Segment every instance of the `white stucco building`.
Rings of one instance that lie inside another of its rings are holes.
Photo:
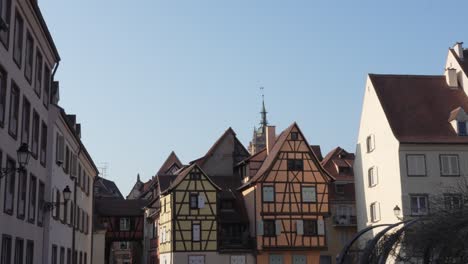
[[[394,208],[398,206],[404,219],[425,215],[434,209],[434,201],[439,206],[459,206],[462,201],[455,188],[468,177],[468,140],[466,122],[468,118],[465,112],[468,108],[468,98],[466,94],[468,87],[467,72],[468,67],[463,56],[468,56],[468,52],[461,47],[462,43],[458,43],[449,50],[444,74],[434,76],[412,75],[391,75],[369,74],[366,83],[354,166],[355,176],[358,230],[373,225],[385,223],[395,223],[399,221],[394,212]]]
[[[63,153],[66,154],[66,145],[69,149],[68,163],[72,160],[78,181],[77,199],[70,199],[78,206],[74,212],[77,220],[76,247],[78,264],[90,263],[92,244],[91,236],[92,202],[93,198],[92,189],[93,178],[97,175],[97,170],[91,158],[81,142],[79,125],[58,106],[59,94],[59,84],[53,79],[60,61],[59,55],[36,0],[0,0],[0,168],[18,168],[17,150],[22,143],[27,143],[32,155],[24,171],[18,172],[14,170],[0,178],[0,259],[8,263],[18,262],[27,264],[38,263],[71,263],[61,262],[61,258],[67,258],[67,249],[71,249],[72,236],[70,203],[64,206],[62,192],[67,185],[73,190],[73,181],[63,168],[67,157],[62,158],[63,164],[59,164],[56,154],[60,148],[56,146],[58,133],[63,136]],[[61,205],[52,208],[52,204],[60,201]],[[20,255],[21,260],[16,259]]]

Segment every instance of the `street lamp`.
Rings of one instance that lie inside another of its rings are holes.
[[[54,209],[54,208],[67,203],[70,199],[71,195],[71,191],[68,185],[67,185],[62,192],[63,197],[64,201],[63,203],[59,202],[53,202],[55,201],[49,202],[45,202],[44,206],[44,210],[46,211],[50,211]]]
[[[19,168],[1,168],[0,166],[0,178],[1,178],[14,171],[19,172],[23,171],[26,165],[28,164],[30,157],[31,152],[29,150],[28,144],[26,143],[22,143],[18,149],[17,152],[17,160],[19,164]]]
[[[394,212],[395,217],[399,220],[402,220],[402,217],[400,217],[401,211],[400,207],[397,205],[396,205],[393,210]]]

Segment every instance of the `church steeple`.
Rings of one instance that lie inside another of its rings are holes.
[[[268,113],[266,110],[264,96],[263,91],[264,87],[259,87],[262,92],[262,104],[260,125],[257,130],[254,125],[254,131],[252,140],[249,145],[249,151],[252,155],[264,148],[265,148],[266,144],[266,129],[268,125],[267,114]]]
[[[267,113],[264,100],[264,94],[262,94],[262,104],[261,119],[261,123],[260,123],[263,129],[264,130],[265,130],[267,125],[268,125],[267,117]],[[263,90],[263,87],[262,88]]]

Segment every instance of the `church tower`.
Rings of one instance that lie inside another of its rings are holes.
[[[264,100],[264,96],[262,93],[262,103],[261,118],[260,127],[257,129],[254,125],[253,138],[251,142],[250,142],[248,150],[252,156],[253,155],[255,154],[259,151],[266,147],[266,128],[268,124],[267,117],[267,113]]]

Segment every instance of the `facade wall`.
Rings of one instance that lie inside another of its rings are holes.
[[[464,89],[465,93],[468,93],[468,79],[467,75],[463,72],[461,65],[459,64],[457,60],[454,56],[455,56],[449,49],[446,62],[446,69],[449,68],[454,68],[456,69],[458,81],[462,88]]]
[[[62,247],[63,247],[66,253],[72,249],[72,225],[75,224],[75,248],[78,261],[82,259],[84,263],[90,263],[91,257],[91,246],[92,234],[91,230],[93,193],[92,189],[93,182],[97,172],[93,167],[90,160],[86,156],[81,148],[74,131],[70,130],[59,109],[55,106],[51,106],[51,117],[53,117],[54,122],[50,124],[52,131],[50,138],[51,152],[49,163],[50,171],[50,189],[47,196],[46,201],[62,203],[58,207],[58,214],[54,209],[46,214],[48,229],[50,235],[46,238],[48,247],[47,259],[51,262],[52,255],[51,254],[53,245],[58,248],[58,256]],[[63,137],[64,141],[63,147],[69,149],[69,162],[58,163],[58,137]],[[57,191],[61,196],[63,189],[68,185],[72,193],[71,198],[65,207],[62,195],[58,200],[56,195]],[[75,179],[77,184],[76,192],[76,201],[74,201],[74,183]],[[72,165],[74,157],[76,158],[76,169],[72,173],[74,165]],[[69,166],[68,170],[64,167]]]
[[[1,167],[5,167],[7,157],[16,161],[16,152],[22,140],[23,106],[26,98],[31,104],[29,119],[29,138],[24,141],[31,146],[32,140],[32,116],[33,111],[37,112],[39,119],[39,144],[42,134],[49,134],[50,128],[47,132],[40,129],[43,122],[46,126],[49,121],[48,109],[43,103],[45,80],[50,81],[50,75],[45,76],[44,67],[51,69],[55,66],[57,59],[53,54],[52,49],[39,23],[39,19],[33,9],[29,0],[12,0],[11,3],[9,27],[7,44],[0,43],[0,68],[3,72],[1,78],[5,80],[6,96],[6,102],[3,125],[0,124],[0,150],[2,154],[0,160]],[[44,263],[43,249],[44,231],[43,223],[39,222],[38,191],[39,183],[47,183],[48,171],[45,165],[41,164],[40,145],[37,158],[32,156],[26,168],[27,172],[25,204],[25,217],[18,216],[19,182],[18,173],[14,178],[14,203],[11,211],[6,210],[5,203],[6,177],[0,179],[0,236],[12,236],[12,251],[16,239],[23,239],[25,250],[28,243],[33,243],[34,250],[34,263]],[[17,132],[17,136],[10,136],[9,131],[10,100],[13,82],[17,85],[20,93]],[[13,59],[13,52],[15,21],[16,14],[22,17],[24,22],[22,58],[18,66]],[[34,41],[34,50],[32,74],[30,83],[25,76],[25,59],[26,35],[29,31]],[[41,66],[41,81],[35,81],[36,57],[37,52],[42,53],[43,62]],[[32,191],[31,179],[36,179],[36,191]],[[41,84],[40,88],[38,94],[33,90],[36,83]],[[46,151],[42,159],[46,161],[51,152]],[[34,192],[36,199],[32,199]],[[49,102],[46,97],[45,104]]]
[[[402,181],[402,204],[398,206],[402,209],[402,214],[406,217],[411,216],[410,203],[410,194],[423,194],[428,196],[429,206],[429,211],[436,209],[431,203],[436,202],[440,202],[444,193],[461,193],[461,189],[466,185],[466,176],[468,176],[468,146],[462,145],[413,145],[405,144],[400,146],[400,173]],[[406,164],[407,155],[412,154],[424,155],[426,167],[426,176],[414,177],[416,176],[408,176]],[[458,156],[458,163],[460,174],[459,176],[441,176],[441,170],[440,155],[447,154]]]
[[[394,136],[376,94],[369,77],[366,84],[356,151],[356,156],[354,164],[354,168],[356,195],[356,202],[357,206],[356,210],[358,227],[358,231],[370,225],[385,223],[391,223],[397,221],[393,211],[395,205],[400,204],[402,195],[400,175],[400,164],[398,156],[399,143]],[[380,210],[380,220],[372,223],[370,213],[370,205],[375,202],[379,203]],[[368,173],[371,166],[376,168],[378,181],[377,185],[373,187],[369,187],[369,182]],[[368,136],[374,137],[375,149],[371,152],[367,153],[366,142]]]
[[[172,250],[172,233],[173,235],[172,228],[172,194],[170,193],[160,198],[161,202],[161,211],[159,221],[159,249],[161,256],[166,253],[170,253]],[[166,260],[168,257],[163,258]]]
[[[93,234],[93,250],[92,263],[94,264],[105,263],[105,231],[98,231]]]

